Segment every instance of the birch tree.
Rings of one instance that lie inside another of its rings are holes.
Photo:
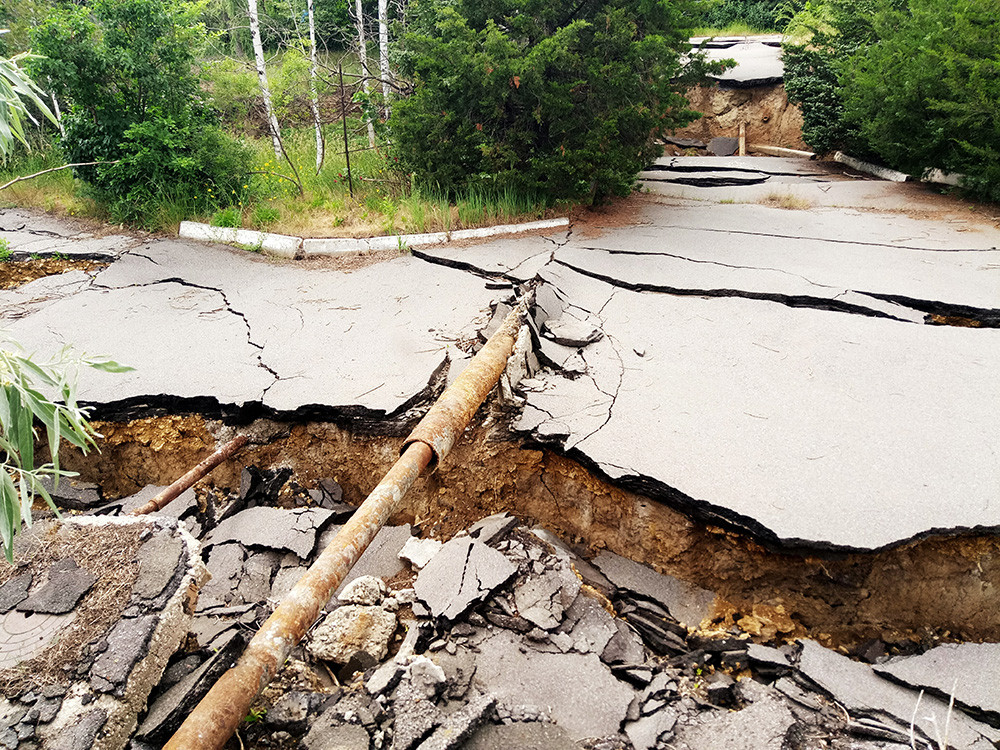
[[[370,92],[369,74],[368,70],[366,40],[364,26],[364,16],[362,6],[362,0],[356,0],[356,18],[359,42],[359,57],[363,76],[362,81],[363,89],[366,95]],[[367,118],[367,125],[369,145],[373,149],[375,145],[375,138],[374,125],[370,118]],[[346,112],[342,114],[346,117]]]
[[[319,174],[322,168],[324,159],[324,144],[321,126],[318,102],[317,81],[317,57],[314,10],[313,0],[307,0],[307,7],[309,28],[310,50],[310,102],[314,123],[316,146],[316,173]]]
[[[259,84],[265,108],[265,112],[272,138],[272,143],[276,159],[281,159],[283,151],[280,133],[280,127],[273,108],[271,95],[266,73],[264,53],[261,38],[257,0],[248,0],[248,5],[250,28]]]
[[[384,101],[383,108],[384,119],[388,119],[390,113],[388,104],[390,93],[390,82],[388,47],[388,0],[379,0],[378,5],[380,73]]]

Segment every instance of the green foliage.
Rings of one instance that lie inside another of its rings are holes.
[[[112,219],[154,227],[162,222],[158,207],[167,200],[197,207],[211,204],[207,187],[226,192],[245,178],[249,156],[217,127],[213,113],[202,100],[198,80],[193,74],[194,56],[205,33],[197,18],[199,6],[177,0],[96,0],[92,5],[59,7],[32,33],[33,41],[46,58],[33,60],[33,71],[51,81],[54,92],[71,105],[64,121],[63,149],[71,162],[106,161],[119,163],[80,168],[77,174],[91,185],[96,197],[108,205]]]
[[[24,121],[29,103],[34,104],[45,116],[54,121],[54,117],[40,98],[40,91],[30,78],[20,69],[19,64],[22,60],[38,59],[33,56],[22,53],[12,58],[0,58],[0,155],[6,160],[15,143],[19,142],[26,147],[28,146],[24,130]]]
[[[687,124],[695,118],[682,95],[680,55],[687,50],[686,29],[694,19],[683,0],[602,0],[598,2],[522,0],[413,0],[410,24],[398,56],[401,73],[412,81],[411,95],[393,103],[389,125],[394,152],[404,173],[414,173],[417,185],[454,195],[473,186],[555,199],[592,200],[632,192],[636,174],[658,154],[652,135]]]
[[[788,28],[796,41],[785,45],[785,78],[790,100],[801,105],[805,122],[804,140],[818,150],[845,149],[915,175],[933,167],[970,176],[967,186],[982,197],[1000,201],[1000,16],[996,0],[828,0],[819,3],[810,1]]]
[[[58,358],[41,365],[28,357],[0,347],[0,449],[3,453],[3,461],[0,465],[0,537],[8,562],[12,561],[14,536],[21,530],[22,522],[30,527],[32,504],[37,493],[55,510],[51,497],[42,485],[43,477],[52,477],[57,482],[59,478],[75,475],[59,467],[59,449],[63,439],[84,452],[95,446],[95,438],[100,437],[87,421],[88,411],[76,403],[76,374],[81,365],[108,372],[123,372],[132,369],[104,359],[72,358],[65,349]],[[39,466],[35,465],[36,420],[42,426],[52,461]],[[55,401],[42,391],[55,394],[59,401]]]
[[[230,206],[216,212],[212,217],[210,222],[212,226],[228,228],[238,228],[242,227],[242,212],[236,207]]]
[[[845,77],[845,119],[858,129],[867,143],[891,165],[916,176],[933,167],[973,176],[971,186],[984,197],[1000,201],[1000,6],[993,0],[911,0],[906,9],[882,8],[873,25],[880,40],[853,55],[850,75]]]
[[[13,253],[10,247],[10,242],[5,238],[0,238],[0,262],[7,262],[11,260],[13,256]]]
[[[709,7],[702,23],[707,26],[715,28],[724,28],[742,24],[756,32],[766,32],[781,31],[794,14],[802,8],[803,0],[720,0]]]

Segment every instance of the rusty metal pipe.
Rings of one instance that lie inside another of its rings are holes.
[[[399,459],[258,631],[235,666],[224,674],[195,708],[165,746],[163,750],[221,750],[248,713],[254,700],[275,676],[292,650],[305,635],[360,556],[401,503],[402,498],[425,468],[444,458],[501,375],[511,353],[526,304],[525,300],[508,315],[503,324],[428,412],[407,440]]]
[[[135,516],[147,514],[159,511],[224,461],[228,459],[247,444],[248,440],[245,435],[239,435],[221,447],[151,499],[148,503],[135,510],[130,514]]]

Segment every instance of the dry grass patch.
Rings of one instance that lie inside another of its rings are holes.
[[[789,193],[770,192],[758,202],[763,205],[789,210],[808,210],[812,208],[814,204],[810,199]]]

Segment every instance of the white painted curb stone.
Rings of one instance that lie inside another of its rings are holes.
[[[351,238],[303,239],[303,252],[306,257],[318,255],[332,255],[391,249],[414,246],[441,244],[451,241],[486,238],[492,236],[517,233],[568,226],[569,220],[565,217],[520,224],[505,225],[445,232],[386,236],[367,238]]]
[[[859,171],[867,173],[885,180],[897,182],[905,182],[910,181],[910,176],[901,172],[879,166],[860,160],[838,151],[834,156],[834,160]]]
[[[179,236],[183,238],[258,247],[272,254],[288,258],[303,256],[330,255],[357,253],[424,245],[441,244],[451,241],[482,238],[569,226],[569,218],[563,217],[520,224],[499,225],[490,227],[433,233],[383,236],[367,238],[302,238],[243,229],[216,227],[196,222],[184,221],[180,223]]]
[[[302,244],[302,238],[243,229],[216,227],[196,222],[182,221],[179,230],[179,236],[184,238],[258,247],[280,257],[295,258],[298,254]]]

